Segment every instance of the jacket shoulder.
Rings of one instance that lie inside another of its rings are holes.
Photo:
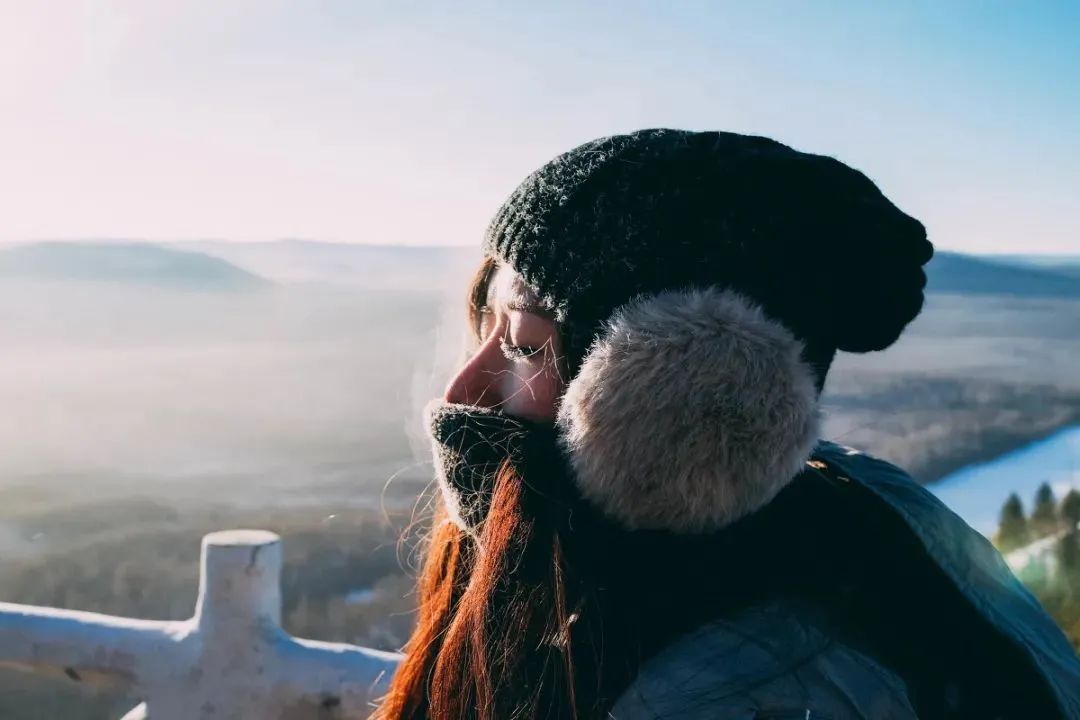
[[[843,720],[910,720],[916,717],[901,679],[863,653],[836,641],[797,609],[778,603],[748,609],[731,618],[714,620],[678,640],[648,662],[611,710],[612,720],[640,720],[662,718],[693,720],[722,717],[737,720],[780,720],[789,718]]]
[[[1007,656],[994,656],[992,664],[1017,663],[1040,679],[1035,694],[1041,702],[1050,702],[1066,717],[1080,717],[1080,660],[1059,627],[1013,574],[993,545],[899,467],[853,448],[822,440],[815,448],[807,465],[837,479],[860,498],[861,511],[874,511],[879,524],[904,528],[890,537],[890,546],[899,544],[901,533],[921,549],[910,558],[944,577],[956,606],[962,606],[967,616],[978,619],[968,624],[980,631],[971,637],[989,646],[1010,647]]]

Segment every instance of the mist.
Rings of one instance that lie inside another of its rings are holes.
[[[463,334],[463,287],[400,291],[341,287],[282,286],[246,293],[180,291],[84,283],[8,283],[0,286],[0,344],[5,350],[0,369],[0,447],[0,486],[24,483],[70,484],[81,493],[134,488],[152,494],[203,492],[209,484],[221,495],[256,492],[272,505],[273,495],[332,486],[340,492],[367,493],[423,455],[413,450],[420,431],[419,409],[444,381]]]
[[[69,504],[113,494],[271,506],[336,502],[369,503],[400,490],[401,499],[415,497],[432,476],[420,413],[426,402],[441,393],[460,356],[465,329],[464,298],[477,257],[472,249],[395,248],[292,241],[244,244],[204,241],[163,246],[131,243],[40,243],[0,252],[0,445],[0,489],[20,502],[33,496]],[[1042,296],[1031,269],[947,255],[933,273],[924,311],[888,352],[837,356],[824,396],[825,436],[860,443],[932,481],[940,472],[999,448],[985,438],[1047,432],[1074,417],[1080,385],[1080,284],[1059,278],[1053,294]]]

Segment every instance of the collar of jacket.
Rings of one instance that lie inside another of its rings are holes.
[[[805,345],[748,298],[732,290],[709,286],[640,296],[617,309],[603,327],[562,398],[557,423],[560,440],[581,494],[627,530],[656,529],[685,533],[706,533],[722,528],[764,506],[801,471],[818,438],[820,410],[814,372],[804,356]]]

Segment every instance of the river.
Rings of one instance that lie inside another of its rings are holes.
[[[988,536],[996,531],[1001,507],[1008,495],[1014,492],[1020,496],[1026,512],[1030,513],[1036,490],[1042,483],[1049,482],[1059,501],[1070,488],[1080,489],[1080,424],[1057,432],[1050,436],[1010,452],[991,461],[968,466],[948,475],[927,488],[973,527]]]

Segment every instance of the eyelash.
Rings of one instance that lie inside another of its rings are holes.
[[[500,339],[500,347],[503,353],[507,358],[512,360],[521,359],[529,359],[541,352],[543,348],[537,348],[529,346],[519,346],[511,345],[504,340],[506,339]]]

